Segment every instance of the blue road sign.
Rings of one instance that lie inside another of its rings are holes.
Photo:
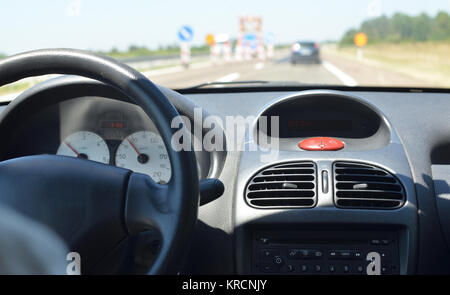
[[[258,45],[258,38],[256,34],[250,33],[248,33],[244,35],[243,41],[243,45],[247,47],[249,47],[255,50]]]
[[[178,36],[181,41],[189,42],[190,41],[193,39],[193,29],[189,26],[185,25],[180,28],[178,32]]]

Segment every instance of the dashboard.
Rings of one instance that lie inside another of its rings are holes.
[[[366,258],[377,253],[382,261],[379,271],[383,274],[450,274],[450,204],[449,200],[450,190],[450,101],[448,93],[423,93],[368,91],[301,90],[293,91],[271,90],[213,89],[200,93],[179,93],[160,87],[186,120],[194,122],[194,108],[199,107],[224,122],[228,116],[256,117],[243,133],[235,137],[237,150],[228,145],[226,151],[195,151],[200,178],[217,177],[225,184],[223,196],[199,208],[197,225],[190,252],[181,273],[189,274],[258,274],[262,273],[289,274],[359,274],[369,272]],[[0,131],[9,139],[0,146],[1,160],[35,154],[57,154],[102,162],[147,174],[160,183],[170,182],[170,161],[153,122],[135,105],[114,90],[100,83],[71,77],[65,77],[33,88],[18,99],[26,99],[22,109],[5,117]],[[343,149],[318,151],[300,149],[299,143],[309,137],[332,137],[343,142]],[[258,117],[279,117],[280,133],[275,135],[269,128],[265,136],[280,143],[277,147],[266,146],[257,135],[259,130]],[[260,160],[272,152],[274,156],[265,161]],[[203,126],[202,134],[211,130]],[[226,131],[227,146],[231,141]],[[249,149],[256,144],[257,150]]]

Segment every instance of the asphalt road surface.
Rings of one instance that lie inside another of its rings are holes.
[[[396,73],[369,66],[337,56],[333,56],[322,53],[322,62],[319,64],[302,64],[292,65],[289,60],[289,55],[285,54],[272,60],[260,61],[256,60],[242,63],[234,62],[227,64],[213,65],[208,61],[193,63],[190,68],[185,69],[180,66],[145,72],[145,75],[149,77],[154,82],[164,86],[176,89],[193,86],[201,83],[215,81],[225,82],[251,80],[265,80],[272,81],[289,82],[293,81],[308,84],[325,84],[355,86],[359,85],[364,86],[425,86],[422,81]]]

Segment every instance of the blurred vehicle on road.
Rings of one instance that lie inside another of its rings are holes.
[[[304,63],[320,63],[320,52],[318,43],[310,41],[300,41],[293,44],[291,48],[291,64]]]

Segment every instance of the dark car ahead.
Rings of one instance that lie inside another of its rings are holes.
[[[293,64],[305,62],[304,63],[308,62],[311,63],[320,63],[320,55],[319,46],[316,42],[306,41],[301,41],[293,44],[291,48],[291,63]]]

